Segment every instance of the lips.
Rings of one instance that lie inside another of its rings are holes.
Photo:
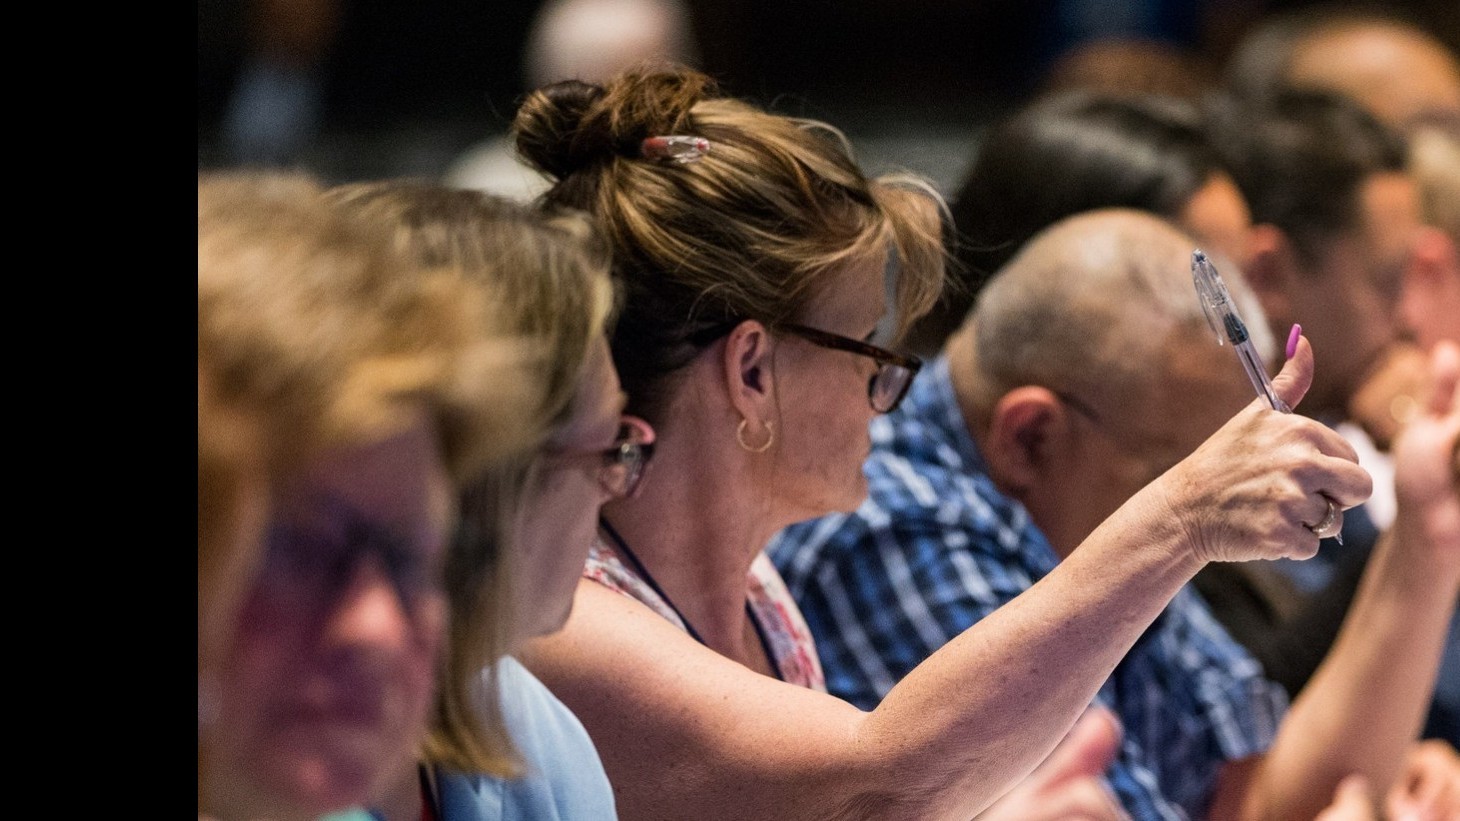
[[[293,697],[272,711],[276,720],[285,725],[297,725],[353,727],[358,729],[385,728],[392,724],[387,698],[383,688],[358,681],[344,682],[317,679],[298,688]]]

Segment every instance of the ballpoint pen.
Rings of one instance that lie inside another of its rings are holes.
[[[1219,345],[1225,340],[1230,342],[1254,387],[1259,397],[1265,399],[1272,409],[1284,413],[1291,413],[1293,408],[1277,395],[1261,359],[1252,343],[1246,326],[1240,316],[1218,271],[1205,254],[1199,248],[1192,253],[1192,277],[1207,321],[1216,334]],[[1322,521],[1308,528],[1321,537],[1332,536],[1342,545],[1342,536],[1335,527],[1338,520],[1338,507],[1330,498],[1327,513]]]
[[[1237,312],[1226,287],[1216,268],[1201,250],[1194,250],[1192,257],[1192,275],[1205,316],[1216,335],[1219,345],[1223,343],[1224,338],[1231,343],[1259,397],[1265,398],[1272,409],[1285,413],[1292,413],[1292,408],[1277,395],[1260,357],[1250,340],[1247,327]]]

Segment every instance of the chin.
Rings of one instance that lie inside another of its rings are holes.
[[[859,466],[855,483],[846,497],[832,512],[849,513],[855,512],[868,497],[869,489],[868,481]]]
[[[369,803],[399,757],[395,744],[385,742],[379,735],[355,730],[340,730],[268,753],[268,760],[261,762],[261,779],[266,781],[266,790],[277,797],[279,805],[297,808],[311,818],[350,806]]]
[[[861,478],[855,492],[821,498],[792,514],[787,524],[807,521],[833,514],[853,514],[867,498],[867,486],[865,478]]]
[[[251,817],[269,818],[273,821],[311,821],[329,813],[368,803],[376,793],[379,762],[344,762],[329,756],[320,756],[295,750],[254,764],[245,778],[229,786],[209,790],[223,797],[214,815],[242,812]]]

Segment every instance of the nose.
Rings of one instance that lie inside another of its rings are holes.
[[[326,621],[325,637],[328,644],[338,647],[346,646],[386,651],[398,650],[409,646],[412,628],[410,613],[379,556],[372,555],[357,564],[347,584],[335,597]]]

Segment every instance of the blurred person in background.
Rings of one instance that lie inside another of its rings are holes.
[[[1191,231],[1208,251],[1241,263],[1252,224],[1246,202],[1205,134],[1200,111],[1190,102],[1161,96],[1089,91],[1069,91],[1040,99],[993,125],[980,145],[951,203],[956,236],[957,280],[932,312],[915,326],[908,344],[918,353],[934,355],[963,320],[981,284],[1020,250],[1029,237],[1061,218],[1100,207],[1130,207],[1174,219]],[[1266,336],[1266,327],[1252,330]]]
[[[912,669],[971,624],[996,617],[1087,552],[1119,508],[1214,455],[1223,435],[1258,421],[1291,423],[1308,437],[1298,452],[1254,429],[1241,433],[1242,451],[1272,464],[1312,446],[1352,466],[1353,452],[1336,433],[1311,420],[1272,412],[1253,392],[1238,363],[1215,345],[1189,275],[1193,239],[1152,214],[1111,209],[1069,217],[1035,236],[982,292],[973,313],[899,411],[873,421],[873,455],[866,465],[872,496],[854,513],[833,515],[786,529],[769,548],[819,641],[831,691],[869,710]],[[1310,818],[1329,802],[1342,776],[1361,771],[1383,789],[1397,782],[1434,680],[1443,634],[1460,590],[1460,505],[1445,476],[1435,476],[1436,456],[1460,434],[1460,351],[1434,365],[1443,403],[1425,410],[1426,427],[1406,440],[1405,458],[1414,481],[1402,498],[1410,525],[1376,555],[1365,588],[1321,677],[1287,711],[1285,694],[1212,618],[1200,596],[1183,588],[1117,667],[1097,698],[1120,717],[1126,736],[1107,776],[1134,817]],[[1284,537],[1316,550],[1326,497],[1321,493],[1281,504],[1292,527]],[[1297,336],[1276,386],[1296,406],[1316,366],[1306,342]],[[1232,474],[1203,488],[1226,493],[1250,481]],[[1228,281],[1240,303],[1253,304],[1235,276]],[[1240,508],[1256,513],[1272,501]],[[1341,506],[1360,500],[1344,491]]]
[[[228,164],[251,167],[285,167],[297,164],[320,132],[323,122],[326,67],[339,30],[344,0],[250,0],[234,4],[214,1],[200,8],[200,25],[207,16],[220,14],[231,4],[239,7],[232,10],[241,16],[242,60],[228,97],[222,125],[222,136]]]
[[[1429,349],[1442,339],[1460,341],[1460,130],[1430,126],[1417,129],[1410,137],[1410,170],[1418,183],[1425,230],[1417,242],[1404,276],[1400,306],[1403,321],[1421,348]]]
[[[1452,127],[1460,127],[1460,60],[1446,43],[1393,8],[1327,3],[1271,16],[1250,29],[1227,60],[1224,83],[1232,93],[1260,103],[1289,87],[1325,89],[1350,96],[1391,127],[1402,131],[1426,122],[1448,123]]]
[[[524,49],[523,70],[530,90],[563,80],[602,82],[624,70],[644,62],[698,64],[698,51],[689,8],[683,0],[546,0],[534,16]],[[451,186],[482,190],[526,202],[548,190],[551,181],[519,160],[507,135],[498,135],[472,146],[452,162],[442,177]]]
[[[1243,272],[1261,300],[1275,334],[1299,322],[1326,365],[1316,376],[1308,414],[1333,424],[1351,422],[1354,434],[1366,436],[1379,451],[1386,450],[1399,425],[1391,410],[1393,397],[1412,394],[1423,370],[1421,353],[1406,341],[1397,306],[1402,280],[1422,226],[1417,188],[1408,170],[1404,140],[1346,97],[1323,91],[1288,90],[1263,103],[1230,102],[1217,108],[1213,139],[1251,208],[1254,228]],[[1381,529],[1393,516],[1389,509],[1376,509],[1381,497],[1367,508]]]

